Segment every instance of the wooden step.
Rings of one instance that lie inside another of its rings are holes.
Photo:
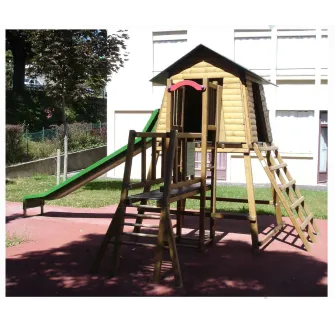
[[[128,226],[144,227],[145,228],[159,228],[159,225],[148,224],[132,223],[128,222],[124,222],[123,225]]]
[[[279,188],[282,190],[284,190],[289,187],[295,184],[296,182],[295,180],[291,180],[291,181],[285,184],[281,185],[279,185]]]
[[[267,147],[258,147],[260,151],[267,151],[278,150],[278,147],[274,146],[269,146]]]
[[[312,213],[304,220],[304,221],[300,226],[301,230],[304,230],[313,217],[314,217]]]
[[[123,245],[131,245],[145,247],[152,247],[154,248],[158,246],[156,244],[144,243],[137,242],[125,241],[117,241],[111,240],[110,243],[115,244],[115,243]]]
[[[154,219],[159,220],[160,218],[160,216],[159,215],[155,216],[157,215],[140,214],[130,213],[125,213],[125,216],[128,217],[132,217],[136,219],[137,218],[150,219]],[[135,206],[140,208],[142,207],[143,208],[150,207],[148,206],[142,205],[144,206]]]
[[[132,232],[123,232],[120,234],[125,235],[127,235],[139,237],[152,238],[156,238],[159,236],[155,234],[136,233]]]
[[[303,197],[305,196],[302,196],[290,206],[291,210],[294,210],[297,206],[303,202],[305,198]]]
[[[287,164],[286,163],[282,163],[282,164],[271,166],[269,168],[271,171],[286,167],[287,167]]]

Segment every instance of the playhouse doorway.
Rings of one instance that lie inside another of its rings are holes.
[[[201,133],[202,109],[202,92],[197,90],[192,87],[185,87],[184,113],[184,132]],[[194,79],[192,81],[199,83],[197,84],[202,84],[202,79]]]

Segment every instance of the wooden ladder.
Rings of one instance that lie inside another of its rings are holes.
[[[128,199],[128,194],[130,187],[130,179],[136,132],[131,130],[129,134],[127,157],[126,158],[120,202],[108,229],[100,247],[92,268],[92,272],[97,272],[109,244],[113,244],[113,255],[112,259],[113,267],[112,276],[116,275],[119,269],[121,249],[121,245],[131,245],[149,247],[156,247],[156,256],[154,268],[154,282],[158,284],[160,277],[164,248],[168,248],[173,268],[176,286],[183,287],[181,272],[172,224],[170,214],[168,199],[170,192],[174,156],[176,148],[177,138],[177,131],[171,131],[169,136],[166,137],[168,150],[167,151],[164,172],[164,186],[162,198],[159,202],[160,208],[160,216],[141,213],[127,213],[127,207],[133,207],[132,203]],[[156,244],[142,243],[135,240],[131,241],[122,240],[124,236],[132,236],[136,238],[143,237],[156,239]],[[132,226],[137,229],[142,228],[150,228],[158,232],[155,234],[148,234],[137,231],[130,232],[124,231],[124,226]],[[150,224],[142,223],[142,219],[155,219],[159,220],[159,224]],[[136,219],[135,223],[124,221],[127,216]],[[137,205],[139,210],[145,206]]]
[[[310,242],[308,241],[308,237],[312,242],[316,241],[315,236],[320,234],[317,226],[315,222],[314,217],[305,201],[305,197],[301,195],[301,193],[297,186],[295,181],[288,170],[287,165],[283,160],[278,151],[278,147],[272,145],[268,145],[264,143],[260,146],[254,142],[253,148],[265,171],[271,183],[274,190],[287,213],[290,219],[305,247],[307,251],[310,251]],[[275,230],[272,235],[273,236],[281,230],[283,224],[280,224]],[[305,230],[309,236],[305,236],[304,232]],[[279,179],[280,184],[276,183]]]

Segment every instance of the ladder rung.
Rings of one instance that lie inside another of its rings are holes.
[[[278,150],[278,147],[274,146],[269,146],[267,147],[258,147],[260,151],[267,151]]]
[[[305,196],[302,196],[290,206],[291,210],[295,209],[297,206],[303,202],[305,198],[303,197]]]
[[[268,168],[271,170],[275,170],[286,167],[288,165],[286,163],[282,163],[282,164],[271,166]]]
[[[310,222],[313,217],[314,217],[312,213],[304,220],[304,221],[300,226],[301,230],[304,230],[309,222]]]
[[[149,234],[142,233],[126,232],[122,232],[122,235],[128,235],[140,237],[155,238],[159,237],[157,236],[159,235]]]
[[[159,220],[160,218],[160,216],[157,216],[145,214],[139,214],[125,213],[125,216],[130,217],[132,217],[137,218],[137,217],[145,219],[155,219]],[[144,208],[149,206],[143,206],[143,208]],[[138,206],[139,208],[142,206]]]
[[[118,244],[125,245],[130,245],[146,247],[154,247],[158,246],[156,244],[144,243],[135,242],[127,241],[117,241]],[[116,243],[116,241],[112,240],[112,241],[109,242],[111,243]]]
[[[134,226],[148,228],[159,228],[159,225],[147,224],[134,223],[124,222],[123,225],[130,226]]]
[[[296,182],[295,180],[291,180],[291,181],[285,184],[281,185],[279,185],[279,187],[282,191],[283,190],[295,184]]]

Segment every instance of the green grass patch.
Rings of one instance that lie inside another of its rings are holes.
[[[23,234],[16,234],[15,232],[11,234],[10,235],[7,231],[6,234],[6,248],[9,247],[16,246],[22,243],[27,241],[27,237]]]
[[[122,184],[122,180],[96,180],[87,184],[64,198],[47,202],[48,204],[62,206],[75,207],[96,208],[119,203],[120,197],[120,192]],[[24,196],[26,195],[42,193],[50,189],[56,185],[56,177],[47,175],[37,175],[27,178],[19,178],[6,184],[6,201],[22,202]],[[305,197],[308,205],[316,218],[327,219],[327,191],[302,190],[300,191]],[[217,197],[243,198],[247,198],[247,192],[245,187],[239,186],[217,186]],[[227,202],[217,202],[218,211],[244,212],[248,212],[248,205],[246,204]],[[261,200],[272,200],[270,188],[255,188],[255,198]],[[258,214],[274,214],[274,207],[267,205],[256,205]],[[187,200],[186,209],[199,209],[199,200]],[[134,190],[130,193],[138,193],[142,191],[141,190]],[[285,210],[282,208],[283,215],[287,215]],[[209,201],[206,206],[209,207]],[[175,207],[176,203],[171,206]]]

